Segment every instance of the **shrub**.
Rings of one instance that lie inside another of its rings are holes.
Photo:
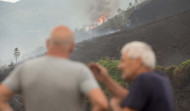
[[[97,62],[102,65],[108,69],[108,72],[112,78],[120,84],[120,85],[125,86],[125,82],[121,79],[121,73],[118,69],[118,66],[120,61],[115,59],[110,59],[109,57],[105,57],[101,59]]]
[[[170,79],[172,83],[175,90],[180,90],[184,89],[189,86],[190,86],[190,59],[182,63],[178,66],[174,65],[166,67],[161,66],[157,66],[156,69],[157,70],[165,73]],[[117,68],[120,61],[113,58],[105,57],[101,59],[97,62],[99,63],[108,69],[108,71],[111,77],[115,80],[121,85],[127,88],[129,87],[129,83],[124,83],[126,82],[121,79],[121,72],[117,69],[119,68]]]

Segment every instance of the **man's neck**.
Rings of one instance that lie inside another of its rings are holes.
[[[71,57],[67,54],[54,53],[49,52],[48,51],[47,56],[50,56],[62,58],[69,59]]]
[[[138,71],[137,69],[136,76],[135,75],[134,79],[139,76],[139,75],[144,73],[153,71],[153,69],[144,67],[140,68]]]
[[[136,74],[140,74],[148,72],[153,71],[152,69],[148,68],[142,68],[136,72],[138,73]]]

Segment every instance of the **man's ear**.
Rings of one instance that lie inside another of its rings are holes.
[[[143,64],[142,58],[137,58],[136,60],[136,64],[138,64],[138,66],[144,65]]]
[[[71,54],[74,50],[76,45],[77,44],[73,43],[72,42],[71,47],[69,51]]]
[[[50,45],[50,43],[48,42],[50,42],[48,38],[46,41],[46,48],[49,49]]]

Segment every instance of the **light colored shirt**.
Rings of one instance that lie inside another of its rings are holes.
[[[3,82],[11,91],[22,94],[25,102],[25,105],[26,111],[80,111],[84,110],[83,99],[84,101],[84,96],[88,94],[89,91],[95,88],[99,88],[99,86],[92,73],[85,65],[80,63],[65,59],[48,56],[44,56],[33,60],[31,60],[17,67],[16,68]]]

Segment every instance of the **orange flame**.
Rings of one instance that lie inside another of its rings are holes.
[[[105,14],[99,18],[97,22],[96,20],[96,22],[92,24],[87,26],[86,28],[87,32],[89,30],[91,30],[95,28],[99,25],[104,24],[102,23],[106,22],[107,18],[106,19],[107,14]]]
[[[106,20],[106,13],[105,15],[99,18],[99,23],[101,24],[105,22]]]

